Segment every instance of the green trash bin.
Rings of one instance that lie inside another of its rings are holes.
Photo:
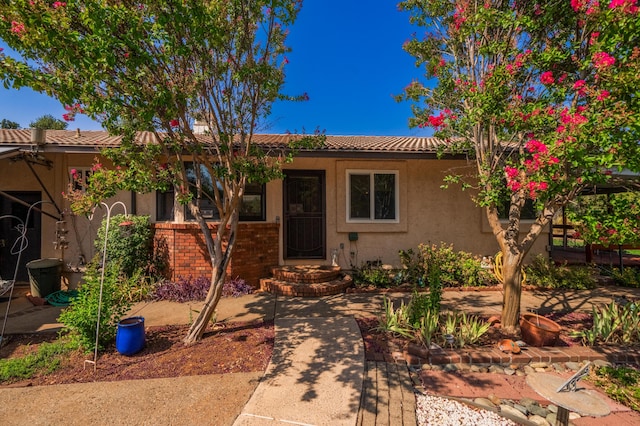
[[[28,271],[31,292],[31,296],[44,298],[50,294],[60,290],[61,288],[61,276],[63,263],[60,259],[50,258],[48,259],[40,259],[31,261],[26,264]]]

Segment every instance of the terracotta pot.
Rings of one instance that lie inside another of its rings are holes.
[[[545,317],[531,313],[523,313],[521,321],[521,331],[523,340],[529,345],[535,347],[550,346],[554,346],[559,336],[561,328],[557,323]]]

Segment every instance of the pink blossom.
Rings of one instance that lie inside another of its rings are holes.
[[[507,183],[507,187],[513,191],[514,192],[515,192],[521,189],[522,186],[521,183],[515,180],[512,180]]]
[[[586,83],[585,80],[579,80],[574,83],[573,88],[575,90],[582,88]]]
[[[545,71],[547,72],[542,73],[540,77],[540,81],[545,85],[549,85],[554,83],[555,81],[553,75],[554,74],[550,71]]]
[[[77,169],[74,168],[70,170],[70,174],[71,174],[73,178],[76,178],[77,174],[78,174]]]
[[[463,16],[464,10],[462,7],[458,6],[453,16],[454,26],[456,30],[459,30],[462,25],[467,19],[467,18]]]
[[[442,112],[437,116],[433,116],[433,115],[428,117],[429,125],[435,128],[439,128],[444,126],[445,122],[444,124],[445,117]]]
[[[575,12],[576,12],[580,11],[583,6],[585,5],[586,1],[584,0],[571,0],[571,6]]]
[[[612,9],[617,7],[621,7],[625,13],[632,14],[637,14],[640,9],[636,4],[635,0],[612,0],[609,6]]]
[[[66,2],[57,1],[52,4],[53,8],[56,9],[60,7],[64,7],[66,6]]]
[[[16,21],[12,21],[11,24],[11,32],[16,33],[14,34],[20,35],[24,32],[25,28],[24,24]]]
[[[507,165],[504,169],[506,174],[508,178],[512,179],[518,176],[518,169],[514,167],[508,166]]]
[[[589,44],[592,45],[597,42],[597,40],[600,34],[599,32],[594,32],[590,35]]]
[[[169,123],[171,127],[178,127],[180,123],[179,124],[179,120],[175,119],[171,119]]]
[[[601,101],[609,97],[610,93],[610,92],[606,90],[602,90],[599,94],[598,93],[597,100]]]
[[[607,53],[605,52],[596,52],[593,56],[593,63],[596,68],[601,68],[613,66],[615,63],[615,58]]]
[[[586,84],[585,80],[579,80],[574,83],[573,88],[579,96],[585,96],[586,94],[586,89],[585,84]]]
[[[538,152],[541,153],[546,153],[548,150],[547,146],[542,142],[535,139],[530,139],[526,144],[526,148],[529,152],[534,153]]]

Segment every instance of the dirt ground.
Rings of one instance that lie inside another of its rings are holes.
[[[176,326],[148,327],[145,331],[145,348],[133,356],[126,356],[119,354],[114,346],[99,355],[95,372],[92,363],[85,364],[85,360],[93,360],[93,353],[87,354],[80,351],[74,352],[64,359],[58,369],[51,374],[0,384],[4,386],[32,386],[77,383],[177,377],[199,375],[257,372],[263,372],[270,360],[273,348],[274,334],[273,323],[232,323],[220,325],[206,331],[201,341],[186,347],[181,341],[188,331],[188,326]],[[36,334],[34,335],[14,335],[0,351],[0,358],[11,358],[21,356],[31,351],[35,351],[40,343],[56,339],[56,334]]]
[[[187,347],[181,342],[189,326],[148,327],[145,332],[146,342],[143,350],[132,356],[119,355],[114,345],[99,355],[95,372],[92,364],[84,362],[93,359],[93,353],[88,354],[77,351],[65,358],[59,368],[50,374],[0,384],[14,387],[109,381],[179,377],[198,375],[261,372],[265,370],[272,355],[274,339],[273,323],[223,323],[207,330],[201,341]],[[377,318],[361,318],[357,320],[362,331],[367,360],[380,359],[379,355],[389,355],[404,345],[404,340],[377,331]],[[22,356],[29,352],[37,350],[39,344],[56,338],[55,334],[12,335],[7,345],[0,349],[0,358],[12,358]],[[569,314],[555,319],[567,331],[582,328],[590,318],[581,314]],[[499,327],[492,327],[477,346],[495,345],[502,338],[516,338],[504,334]],[[563,332],[557,346],[572,346],[580,343]]]

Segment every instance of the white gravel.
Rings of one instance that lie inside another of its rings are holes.
[[[416,414],[418,426],[456,426],[463,425],[486,426],[517,426],[517,423],[502,417],[493,412],[474,408],[450,399],[428,395],[418,394],[417,399]]]

